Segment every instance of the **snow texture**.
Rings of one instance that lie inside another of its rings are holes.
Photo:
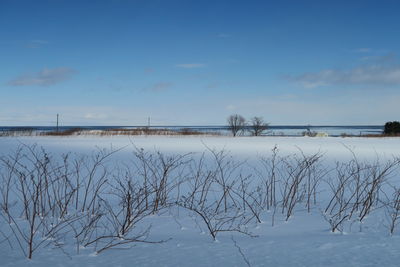
[[[275,225],[271,226],[271,212],[264,212],[263,223],[250,225],[250,231],[259,237],[251,237],[237,233],[222,233],[215,242],[205,233],[206,229],[187,211],[170,210],[146,219],[152,226],[150,238],[156,240],[171,240],[160,244],[148,244],[138,243],[130,249],[114,249],[95,255],[91,249],[83,249],[79,255],[71,253],[67,255],[60,250],[49,247],[43,248],[37,252],[32,260],[25,259],[18,249],[11,249],[7,242],[0,243],[0,266],[180,266],[259,266],[398,266],[400,259],[400,234],[390,236],[386,228],[383,213],[378,213],[366,219],[365,223],[352,225],[346,233],[330,233],[329,224],[324,220],[319,208],[314,208],[310,215],[305,211],[296,212],[286,223],[281,215],[277,215]],[[378,158],[382,161],[399,155],[400,138],[352,138],[264,137],[200,137],[136,136],[131,138],[118,136],[114,137],[42,137],[0,138],[0,155],[7,155],[22,143],[27,145],[36,144],[55,154],[67,153],[88,154],[99,148],[123,148],[112,157],[115,161],[128,161],[135,147],[150,151],[160,151],[164,153],[179,154],[192,152],[201,153],[209,148],[219,150],[225,149],[235,158],[255,163],[258,157],[264,155],[268,156],[273,148],[277,146],[281,155],[288,155],[302,151],[306,154],[320,152],[324,154],[324,163],[334,165],[334,161],[344,161],[351,158],[350,148],[360,159],[373,161]]]

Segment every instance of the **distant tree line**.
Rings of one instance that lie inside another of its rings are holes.
[[[251,132],[249,133],[253,136],[258,136],[262,135],[263,132],[268,129],[269,124],[265,122],[263,118],[255,116],[253,117],[248,121],[242,116],[238,114],[232,114],[234,115],[230,115],[227,119],[228,128],[231,132],[234,137],[242,134],[246,131]]]
[[[270,125],[264,121],[263,117],[254,116],[247,121],[244,117],[238,114],[232,114],[227,119],[228,128],[234,137],[238,135],[242,135],[247,131],[253,136],[260,136],[263,132],[267,130]],[[400,121],[391,121],[385,123],[383,134],[388,135],[400,135]],[[304,135],[312,134],[308,128],[308,132]]]
[[[384,127],[384,134],[391,135],[396,135],[400,134],[400,122],[398,121],[390,121],[392,122],[387,122]]]

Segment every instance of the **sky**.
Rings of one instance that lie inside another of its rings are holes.
[[[400,1],[380,0],[291,1],[179,0],[109,0],[105,1],[71,0],[0,0],[0,126],[51,126],[55,124],[56,114],[60,114],[60,125],[146,125],[150,116],[151,125],[224,125],[229,114],[240,114],[248,119],[258,115],[272,125],[383,125],[386,121],[400,120]]]

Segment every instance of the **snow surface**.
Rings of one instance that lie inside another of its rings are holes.
[[[268,211],[263,216],[264,223],[251,225],[250,231],[259,237],[251,237],[235,233],[221,233],[215,242],[205,232],[204,225],[196,224],[188,212],[172,210],[147,218],[152,225],[150,239],[157,240],[172,239],[162,244],[136,244],[133,248],[108,250],[98,255],[93,255],[93,250],[82,250],[79,255],[74,254],[66,255],[59,249],[43,248],[35,254],[32,260],[26,260],[18,249],[10,249],[6,241],[0,244],[0,266],[187,266],[247,266],[245,260],[252,266],[399,266],[400,258],[400,234],[389,236],[383,214],[366,219],[363,225],[356,224],[346,233],[330,233],[329,225],[323,218],[320,211],[316,208],[308,215],[306,211],[297,213],[287,222],[277,214],[275,225],[271,226],[271,215]],[[137,136],[129,138],[125,136],[99,137],[83,137],[24,137],[18,138],[8,137],[0,138],[0,155],[9,154],[21,144],[36,144],[55,154],[71,152],[81,154],[89,154],[99,148],[123,148],[113,158],[119,161],[129,160],[135,147],[150,151],[178,154],[193,152],[200,153],[209,148],[219,150],[224,149],[237,158],[255,162],[260,155],[268,156],[275,145],[281,155],[297,153],[301,150],[306,154],[319,152],[323,153],[326,164],[334,164],[335,160],[344,161],[352,157],[349,148],[361,159],[374,161],[378,158],[382,161],[400,156],[400,138],[344,138],[336,137],[318,138],[296,137],[199,137]],[[239,253],[239,246],[246,259]]]
[[[353,137],[349,138],[333,137],[242,137],[196,136],[111,136],[107,137],[85,136],[70,136],[68,137],[6,137],[0,138],[0,147],[2,152],[11,151],[16,148],[19,144],[36,144],[50,151],[64,153],[68,152],[87,153],[99,148],[123,148],[119,156],[123,157],[132,152],[133,147],[142,148],[148,151],[158,151],[169,153],[178,153],[203,152],[208,148],[219,150],[224,149],[228,151],[233,155],[239,157],[253,157],[268,154],[274,146],[278,147],[280,153],[285,154],[299,153],[299,149],[306,153],[315,153],[319,151],[323,153],[328,157],[335,160],[350,158],[349,148],[353,150],[357,155],[364,158],[389,157],[400,154],[400,138],[365,138]]]

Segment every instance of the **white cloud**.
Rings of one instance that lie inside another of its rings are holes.
[[[386,121],[395,120],[400,116],[400,111],[397,104],[400,100],[400,94],[361,94],[352,92],[350,93],[345,93],[334,98],[324,98],[320,96],[302,97],[291,99],[285,99],[285,97],[272,97],[244,98],[240,100],[230,102],[228,106],[224,106],[226,111],[226,115],[233,112],[240,114],[247,118],[255,115],[264,117],[269,123],[277,125],[305,125],[309,124],[324,125],[383,125]],[[373,108],[371,108],[371,99],[373,99]],[[235,107],[233,109],[227,107]],[[220,114],[219,117],[224,117]]]
[[[372,49],[368,48],[357,48],[359,49],[355,49],[354,52],[359,53],[368,53],[372,51]]]
[[[94,119],[96,120],[107,119],[107,115],[106,114],[96,113],[86,113],[83,117],[83,118],[88,119]]]
[[[30,40],[26,45],[26,47],[31,48],[39,48],[48,44],[49,44],[49,42],[45,40]]]
[[[217,35],[219,38],[228,38],[232,36],[229,34],[223,33],[221,33]]]
[[[48,44],[49,42],[45,40],[32,40],[29,42],[33,43],[40,44]]]
[[[225,107],[226,109],[226,110],[230,111],[234,111],[238,108],[234,105],[230,104]]]
[[[400,65],[390,64],[384,62],[378,63],[359,66],[354,68],[345,70],[335,69],[328,69],[317,72],[310,72],[297,76],[287,76],[286,79],[300,84],[307,88],[312,88],[333,85],[378,85],[382,86],[389,85],[400,85]]]
[[[145,90],[155,92],[159,92],[164,91],[173,86],[173,83],[169,82],[158,82],[147,88],[145,88]]]
[[[62,82],[71,78],[76,72],[76,71],[70,68],[60,67],[61,68],[48,69],[46,68],[41,71],[37,73],[31,74],[25,74],[18,77],[8,82],[8,85],[15,86],[48,86],[56,84]]]
[[[153,68],[147,68],[143,70],[145,71],[144,72],[147,74],[155,72],[155,69]]]
[[[197,68],[201,68],[206,66],[205,64],[199,63],[186,63],[184,64],[177,64],[176,67],[188,69]]]

